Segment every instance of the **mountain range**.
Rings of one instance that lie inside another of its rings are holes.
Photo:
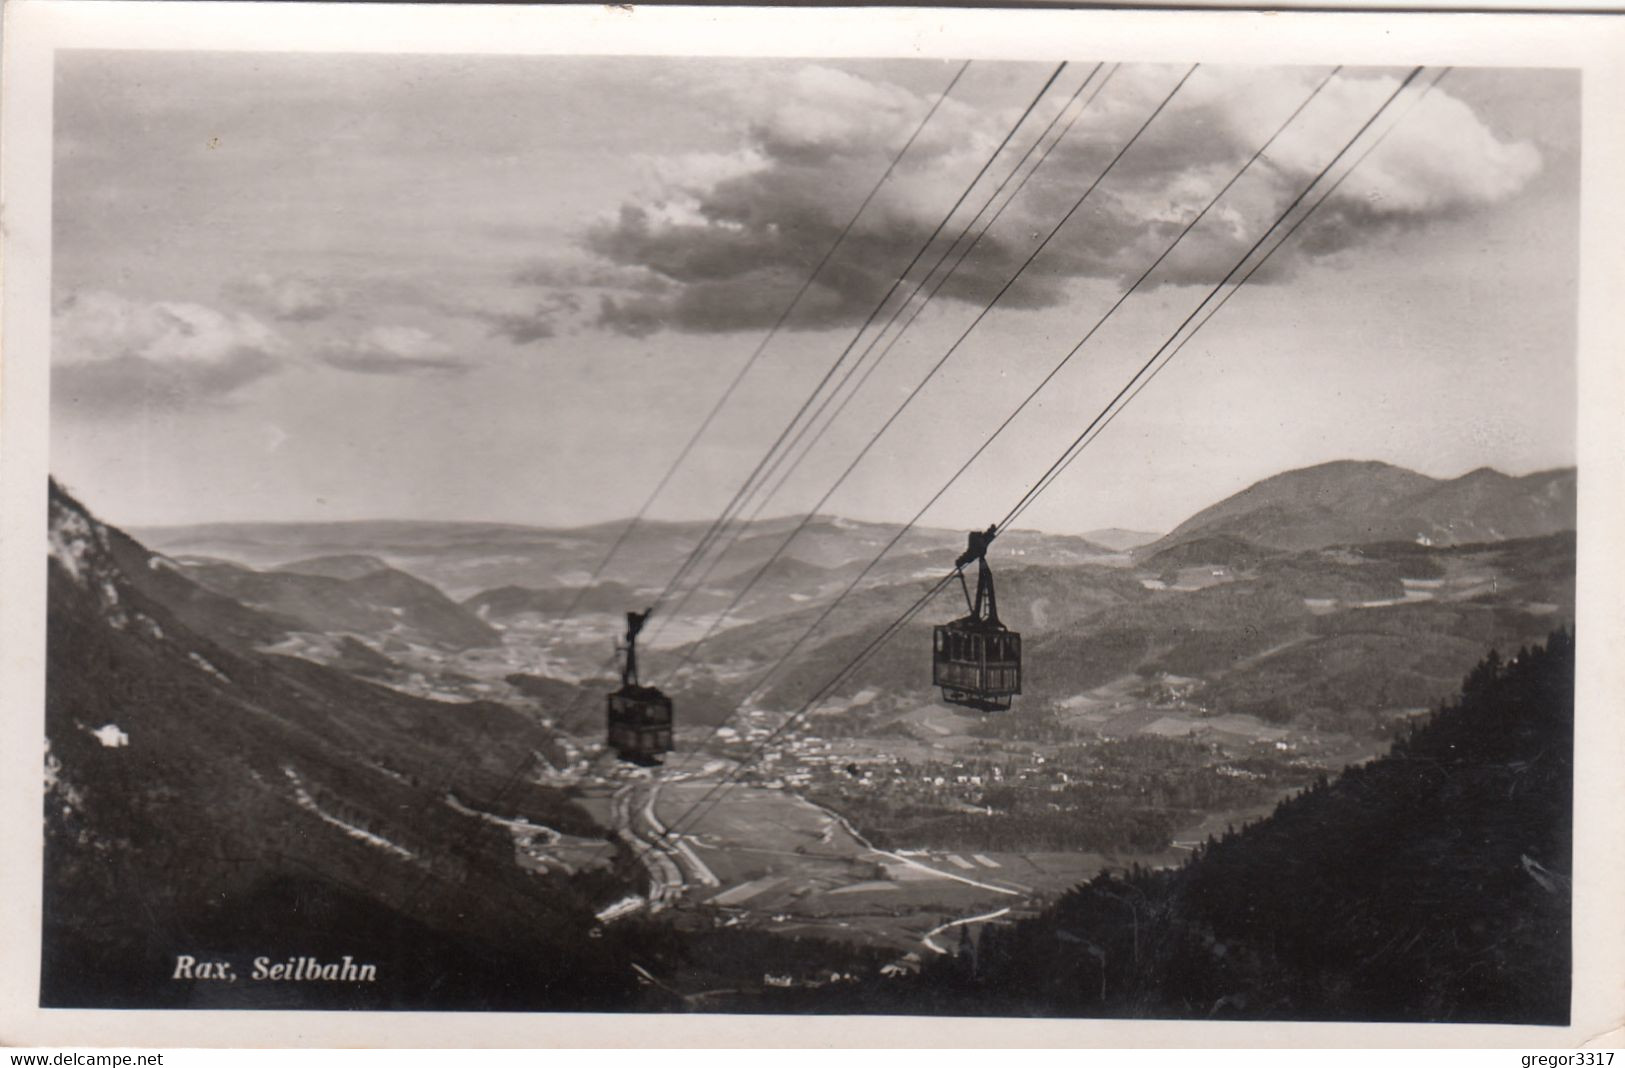
[[[1270,549],[1299,550],[1389,541],[1445,546],[1539,536],[1576,528],[1577,478],[1573,467],[1514,477],[1483,467],[1451,480],[1436,479],[1402,468],[1378,462],[1339,461],[1283,473],[1259,482],[1193,515],[1163,538],[1139,548],[1141,554],[1155,554],[1197,539],[1229,536]]]
[[[594,912],[628,888],[604,829],[568,793],[513,774],[517,761],[566,766],[579,746],[559,729],[596,730],[601,648],[626,609],[666,580],[702,527],[656,523],[627,537],[634,559],[585,584],[622,526],[561,532],[488,524],[237,525],[151,531],[155,547],[102,523],[53,482],[50,503],[44,1002],[50,1005],[232,1005],[206,983],[152,985],[180,945],[238,956],[300,931],[311,953],[366,953],[404,979],[386,992],[274,994],[263,1007],[630,1008],[666,997],[635,979],[640,939],[664,939],[678,958],[707,939],[737,947],[772,934],[594,923]],[[1009,714],[986,719],[982,732],[1065,731],[1101,687],[1200,718],[1240,713],[1298,728],[1392,737],[1449,694],[1487,649],[1532,645],[1574,618],[1574,471],[1515,477],[1482,471],[1444,482],[1384,465],[1348,463],[1284,473],[1202,511],[1165,536],[1081,538],[1013,530],[994,542],[1001,617],[1025,636],[1025,691]],[[797,708],[946,571],[965,540],[957,531],[914,531],[808,640],[800,635],[892,535],[892,527],[814,516],[789,552],[777,548],[798,520],[751,524],[688,608],[703,623],[749,587],[749,595],[697,650],[694,626],[646,652],[646,675],[667,674],[683,725],[722,722],[750,692],[763,707]],[[929,702],[930,625],[962,611],[940,600],[886,644],[839,694],[871,689],[884,698],[849,709],[846,730],[884,738],[910,703]],[[605,864],[566,870],[520,868],[511,821],[602,844]],[[542,664],[569,663],[576,645],[528,627],[574,606],[593,661],[552,679]],[[438,664],[451,701],[413,696],[402,677]],[[1528,853],[1545,877],[1565,871],[1552,847]],[[458,692],[458,670],[485,664],[482,680]],[[796,653],[765,681],[760,675],[800,640]]]
[[[1269,477],[1193,515],[1164,536],[1110,528],[1078,537],[1015,529],[995,541],[992,559],[1031,564],[1067,565],[1108,560],[1130,552],[1137,561],[1209,539],[1237,539],[1254,548],[1297,550],[1397,541],[1443,546],[1533,537],[1575,529],[1577,478],[1573,467],[1513,477],[1484,467],[1453,479],[1437,479],[1378,461],[1338,461]],[[628,532],[624,522],[565,529],[471,522],[366,521],[333,523],[234,523],[142,528],[131,532],[145,544],[172,556],[211,557],[249,567],[353,580],[383,568],[396,568],[427,581],[460,602],[497,588],[574,591],[598,571],[611,546],[618,544],[608,580],[642,595],[659,591],[706,531],[707,523],[645,521]],[[733,591],[777,552],[780,565],[824,570],[830,582],[856,573],[896,532],[892,525],[824,516],[765,519],[726,528],[723,540],[732,546],[707,586]],[[941,565],[943,557],[964,548],[963,532],[915,527],[892,548],[873,574],[883,579]],[[1234,542],[1215,540],[1207,552],[1238,548]],[[780,543],[796,527],[802,528],[788,547]]]
[[[236,1006],[497,1007],[550,988],[562,1002],[631,989],[605,947],[586,939],[603,876],[524,872],[514,865],[511,834],[478,815],[482,811],[586,837],[604,832],[555,789],[510,780],[515,755],[549,750],[555,743],[546,727],[515,708],[490,702],[449,704],[410,697],[302,659],[255,652],[243,645],[284,625],[194,583],[167,560],[98,521],[52,484],[47,701],[46,878],[42,1002],[52,1006],[144,1004],[208,1007],[220,991],[208,982],[154,983],[174,971],[177,951],[249,958],[266,946],[298,945],[309,953],[349,953],[392,976],[387,990],[302,988],[291,1003],[286,989],[230,1002]]]
[[[1026,711],[1032,714],[1123,675],[1195,680],[1194,702],[1215,713],[1246,711],[1274,720],[1381,728],[1383,716],[1429,705],[1489,646],[1531,641],[1572,610],[1576,479],[1574,468],[1515,477],[1483,469],[1446,481],[1378,462],[1321,464],[1268,478],[1192,516],[1164,537],[1099,531],[1104,542],[1016,529],[996,539],[992,553],[1004,621],[1027,638]],[[574,617],[603,619],[612,633],[623,610],[650,602],[702,531],[698,524],[603,525],[564,532],[487,524],[220,525],[147,531],[203,589],[257,609],[283,629],[345,635],[352,645],[322,648],[326,662],[359,668],[367,651],[398,658],[402,639],[456,651],[498,642],[502,628]],[[895,528],[822,516],[748,524],[702,584],[666,602],[651,628],[645,668],[657,676],[685,662],[668,686],[684,697],[689,721],[713,722],[759,685],[766,701],[794,708],[944,572],[963,536],[944,530],[911,530],[774,676],[762,675],[889,540]],[[918,664],[935,607],[891,641],[847,687],[928,695]],[[402,571],[462,584],[484,576],[523,579],[473,591],[456,603]],[[590,637],[576,671],[596,676],[601,637]],[[607,577],[582,587],[616,540],[623,544]],[[228,552],[258,563],[259,571],[220,559]]]
[[[705,533],[710,523],[644,520],[627,534],[624,522],[564,529],[472,522],[367,521],[331,523],[235,523],[136,528],[130,532],[144,544],[173,557],[219,559],[258,569],[309,569],[310,559],[368,557],[415,575],[460,600],[502,586],[572,590],[589,582],[613,545],[617,545],[611,578],[630,588],[651,592],[661,589]],[[801,529],[780,559],[817,568],[853,573],[896,533],[896,526],[823,515],[758,520],[728,526],[721,541],[732,545],[716,573],[719,587],[766,564],[792,529]],[[1079,536],[1015,530],[1000,540],[1000,552],[1045,562],[1072,563],[1111,555],[1117,551]],[[951,557],[965,548],[965,532],[916,527],[891,550],[892,560]]]

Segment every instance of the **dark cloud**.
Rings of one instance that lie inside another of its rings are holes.
[[[501,337],[517,345],[529,344],[558,336],[580,317],[584,302],[575,290],[555,289],[544,292],[545,296],[527,310],[515,312],[480,309],[468,314],[488,325],[493,336]]]
[[[597,267],[527,275],[525,282],[556,291],[586,282],[596,295],[596,325],[641,337],[662,329],[706,333],[765,328],[779,318],[930,102],[891,86],[814,68],[770,115],[749,125],[748,143],[732,158],[707,157],[651,196],[623,204],[613,216],[586,230],[581,245]],[[1004,306],[1042,308],[1065,301],[1075,279],[1130,281],[1158,256],[1320,79],[1322,73],[1284,68],[1273,71],[1200,71],[1004,297]],[[1540,165],[1531,145],[1502,141],[1463,103],[1438,90],[1425,99],[1254,281],[1288,279],[1303,263],[1377,240],[1396,231],[1452,219],[1519,192]],[[786,326],[814,329],[859,324],[922,244],[1013,116],[975,111],[959,103],[943,110],[807,292]],[[941,289],[943,298],[981,304],[999,291],[1172,87],[1179,70],[1135,67],[1120,73]],[[1398,82],[1391,75],[1366,73],[1334,78],[1297,122],[1151,277],[1150,284],[1210,284],[1223,276]],[[540,318],[508,326],[509,337],[544,336]],[[964,210],[946,231],[951,239],[969,219]],[[946,239],[921,262],[934,263]]]
[[[824,254],[839,239],[847,220],[800,190],[790,190],[781,172],[738,178],[718,185],[696,207],[700,222],[655,223],[643,208],[625,205],[615,221],[595,228],[587,236],[585,247],[616,265],[653,271],[665,284],[605,297],[597,324],[639,335],[661,327],[703,333],[760,328],[777,321]],[[819,271],[785,326],[794,329],[819,329],[861,322],[910,262],[914,252],[931,236],[935,222],[893,215],[847,234],[838,254]],[[945,287],[945,296],[984,300],[997,270],[1018,256],[1018,249],[998,235],[988,235]],[[916,279],[947,250],[958,230],[942,235],[909,279]]]
[[[700,280],[675,288],[669,296],[640,295],[602,296],[595,325],[633,336],[646,336],[666,327],[696,333],[712,333],[746,329],[775,321],[794,296],[804,279],[782,269],[773,268],[723,279]],[[826,286],[814,286],[801,299],[792,329],[833,325],[850,319],[853,311],[848,296]]]
[[[558,335],[560,327],[556,317],[543,307],[527,313],[500,314],[482,313],[478,316],[489,324],[492,335],[503,338],[517,345],[523,345],[553,338]]]
[[[629,310],[625,318],[617,311],[604,312],[605,304],[616,306],[623,300],[630,306],[673,287],[666,279],[643,267],[617,264],[609,260],[560,260],[556,258],[531,262],[514,275],[517,282],[541,292],[528,308],[520,310],[495,310],[485,307],[459,309],[458,314],[485,323],[493,335],[520,346],[548,340],[601,321],[610,323],[615,330],[638,335],[637,314]],[[596,318],[588,315],[589,307],[597,310]]]

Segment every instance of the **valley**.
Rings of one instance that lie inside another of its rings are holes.
[[[142,532],[144,543],[98,523],[64,496],[54,534],[63,606],[52,629],[84,655],[87,640],[109,643],[102,690],[64,683],[53,690],[52,760],[69,822],[131,786],[97,778],[122,757],[105,738],[141,754],[161,735],[180,753],[200,746],[244,781],[228,804],[205,803],[185,781],[156,780],[138,789],[154,823],[185,836],[234,840],[249,812],[275,831],[267,871],[296,855],[300,869],[421,916],[412,876],[464,880],[484,915],[501,900],[545,899],[557,913],[518,941],[538,947],[563,939],[656,995],[822,988],[829,961],[854,952],[854,982],[919,975],[996,927],[1045,916],[1079,886],[1101,878],[1177,869],[1295,795],[1377,758],[1452,693],[1487,650],[1527,647],[1573,616],[1573,531],[1450,544],[1438,522],[1412,539],[1273,546],[1238,535],[1235,510],[1219,509],[1213,530],[1187,524],[1168,536],[1071,537],[1012,530],[991,554],[1004,622],[1025,638],[1023,693],[1007,713],[986,713],[946,704],[930,685],[930,622],[955,615],[954,588],[833,690],[824,684],[949,565],[962,534],[917,530],[849,597],[841,593],[890,534],[875,525],[821,517],[761,579],[733,560],[654,622],[641,656],[644,680],[665,688],[679,709],[674,752],[656,769],[619,764],[603,745],[603,695],[615,687],[623,611],[655,600],[662,569],[678,563],[692,529],[652,523],[615,579],[581,585],[620,527],[551,531],[472,524],[245,525]],[[105,685],[142,666],[122,692],[174,695],[195,735],[151,706],[108,699]],[[688,942],[658,984],[642,946],[653,925]],[[746,559],[765,560],[789,525],[769,520],[737,539]],[[477,941],[493,934],[465,910],[458,928]],[[218,707],[246,726],[221,734]],[[763,937],[802,953],[780,961]],[[1341,494],[1364,509],[1371,499],[1346,487]],[[461,892],[433,911],[442,925]],[[1368,478],[1358,464],[1335,477]],[[1281,513],[1280,493],[1259,507]]]

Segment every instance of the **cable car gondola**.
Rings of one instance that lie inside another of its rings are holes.
[[[998,619],[993,577],[984,555],[997,530],[991,525],[985,532],[970,532],[968,548],[955,562],[970,611],[968,616],[934,627],[933,684],[941,688],[943,701],[983,711],[1009,710],[1013,696],[1021,694],[1021,635],[1006,628]],[[973,602],[961,570],[974,561],[978,564],[978,582]]]
[[[621,760],[643,766],[660,765],[660,755],[672,750],[673,705],[670,699],[659,688],[641,685],[638,680],[635,645],[637,636],[648,614],[627,612],[627,630],[620,689],[607,695],[607,744],[614,749]]]

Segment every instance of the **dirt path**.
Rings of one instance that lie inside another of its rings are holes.
[[[615,791],[611,807],[612,821],[615,833],[633,852],[648,872],[650,880],[648,900],[651,911],[657,911],[674,902],[687,887],[682,872],[662,842],[658,844],[658,832],[638,827],[639,817],[647,814],[647,809],[634,804],[637,784],[628,784]]]
[[[923,944],[929,949],[939,954],[947,955],[948,950],[936,943],[933,937],[953,928],[993,920],[1005,915],[1011,911],[1008,906],[994,911],[959,919],[938,926],[925,934],[922,938]]]

